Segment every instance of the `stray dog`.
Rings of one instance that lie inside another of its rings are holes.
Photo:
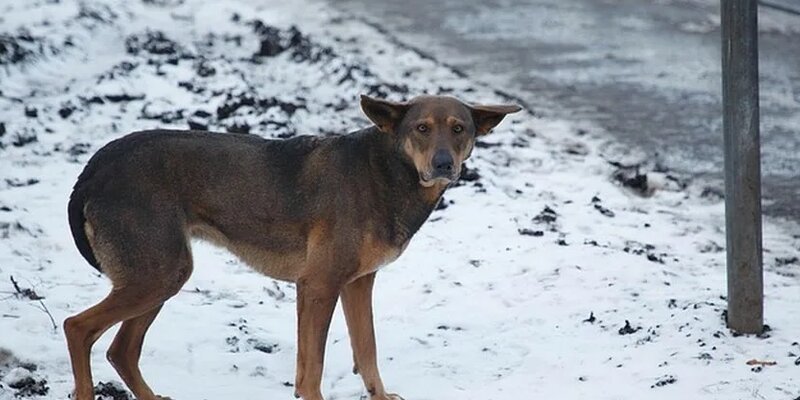
[[[507,114],[521,110],[517,105],[471,106],[449,96],[421,96],[406,102],[393,102],[361,96],[361,108],[375,126],[345,135],[329,137],[302,136],[286,140],[267,140],[251,135],[156,130],[133,133],[107,144],[91,158],[76,182],[68,204],[69,223],[78,250],[91,265],[110,278],[114,289],[96,305],[63,321],[75,382],[74,400],[93,400],[90,354],[93,343],[116,323],[123,323],[107,352],[107,358],[138,400],[165,399],[154,394],[143,378],[138,365],[145,334],[166,301],[177,293],[188,279],[193,269],[190,238],[200,238],[224,247],[268,277],[297,283],[297,355],[295,396],[308,400],[323,400],[320,387],[328,328],[337,300],[341,298],[354,356],[355,370],[361,375],[372,400],[402,399],[386,392],[378,370],[372,311],[372,290],[377,270],[398,257],[437,204],[448,184],[459,177],[463,161],[470,155],[477,136],[488,134]]]

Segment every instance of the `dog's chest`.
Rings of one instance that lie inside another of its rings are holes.
[[[362,245],[359,257],[359,267],[355,277],[359,277],[376,271],[394,261],[398,258],[407,247],[409,240],[399,245],[390,244],[372,235],[367,235]]]

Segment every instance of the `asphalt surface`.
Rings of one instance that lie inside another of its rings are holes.
[[[719,3],[713,0],[488,0],[408,0],[400,2],[389,0],[331,0],[331,4],[382,27],[402,41],[468,73],[472,77],[516,94],[540,114],[587,121],[616,138],[601,150],[609,159],[658,164],[711,188],[722,189],[722,142]],[[760,7],[760,54],[763,192],[765,214],[800,220],[800,92],[800,16],[768,7]],[[775,0],[781,4],[800,10],[800,0]]]

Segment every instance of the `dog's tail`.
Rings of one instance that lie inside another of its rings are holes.
[[[91,265],[96,269],[101,272],[100,266],[89,243],[85,230],[85,225],[86,219],[84,213],[84,208],[86,199],[85,192],[83,185],[87,171],[85,171],[80,175],[71,195],[67,207],[69,223],[74,241],[80,253],[87,261]]]

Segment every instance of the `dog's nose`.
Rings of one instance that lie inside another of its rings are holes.
[[[432,162],[434,169],[434,175],[437,177],[450,177],[453,171],[454,167],[454,161],[449,151],[444,150],[440,150],[435,153]]]

